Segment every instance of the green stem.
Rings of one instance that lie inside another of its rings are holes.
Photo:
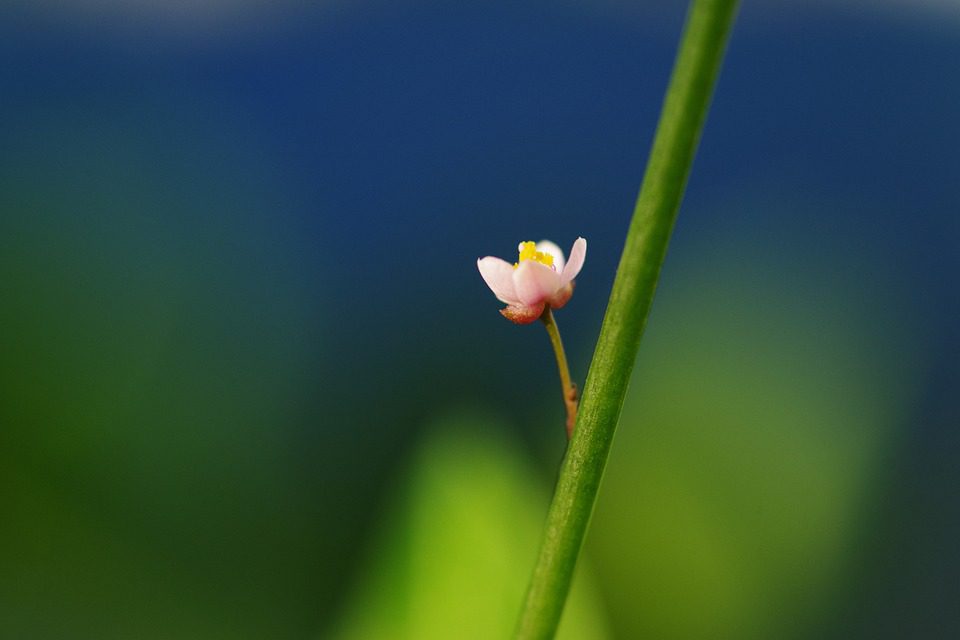
[[[541,547],[515,637],[523,640],[552,638],[558,626],[597,493],[669,241],[738,4],[738,0],[693,0],[662,110],[660,120],[584,390],[576,427],[561,469],[555,493],[547,517]]]
[[[578,400],[576,386],[572,383],[562,341],[551,308],[547,306],[540,318],[545,326],[555,353],[561,382],[563,397],[567,413],[566,430],[568,439],[571,437],[576,420]]]

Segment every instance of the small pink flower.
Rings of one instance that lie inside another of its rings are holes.
[[[481,276],[499,300],[509,305],[500,313],[516,324],[527,324],[539,319],[546,305],[556,309],[564,306],[573,293],[574,279],[583,267],[586,251],[586,240],[580,236],[574,243],[571,250],[569,260],[565,262],[563,253],[557,245],[549,241],[534,242],[523,242],[518,246],[519,258],[517,263],[512,264],[496,257],[484,257],[477,262]]]

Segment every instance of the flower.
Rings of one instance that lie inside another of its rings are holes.
[[[518,245],[519,256],[518,261],[512,264],[501,259],[490,256],[478,259],[477,265],[483,279],[499,300],[509,305],[500,313],[516,324],[528,324],[539,318],[548,304],[552,308],[562,308],[573,294],[573,280],[579,273],[584,263],[586,251],[586,240],[579,236],[571,248],[569,260],[565,262],[562,250],[555,244],[546,240],[536,243],[528,241]]]

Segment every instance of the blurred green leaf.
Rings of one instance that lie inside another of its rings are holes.
[[[872,498],[871,491],[898,420],[904,414],[911,373],[907,345],[895,326],[871,322],[878,310],[897,304],[848,274],[861,270],[835,266],[826,273],[817,273],[799,257],[749,255],[736,240],[724,250],[703,252],[703,267],[665,285],[644,344],[588,542],[610,611],[617,637],[684,638],[736,638],[811,637],[809,624],[818,622],[842,590],[846,567]]]
[[[508,637],[516,622],[536,552],[540,528],[548,501],[535,474],[528,469],[512,442],[495,436],[489,421],[470,417],[438,422],[417,454],[402,485],[401,497],[382,531],[371,559],[335,636],[341,640],[379,638],[430,640],[435,639],[488,639]],[[587,640],[609,637],[587,574],[582,570],[561,624],[560,638]]]

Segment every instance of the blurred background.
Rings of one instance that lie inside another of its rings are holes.
[[[508,636],[522,598],[564,443],[564,415],[552,353],[542,328],[508,324],[475,269],[477,256],[512,257],[519,240],[589,241],[588,257],[572,302],[557,315],[577,381],[586,375],[682,26],[684,2],[436,3],[397,2],[6,0],[0,17],[0,638],[492,638]],[[960,223],[960,7],[953,0],[744,2],[671,246],[561,635],[567,638],[950,638],[960,637]]]

